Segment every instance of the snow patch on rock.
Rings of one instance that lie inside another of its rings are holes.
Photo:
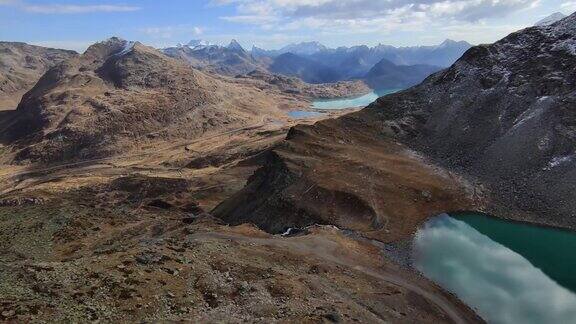
[[[134,47],[136,43],[133,41],[125,41],[124,45],[121,51],[115,54],[114,56],[123,56],[131,52]]]

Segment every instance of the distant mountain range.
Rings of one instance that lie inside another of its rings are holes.
[[[198,40],[194,40],[185,45],[163,49],[164,53],[171,57],[186,61],[195,68],[230,76],[234,76],[248,73],[263,67],[262,62],[264,61],[254,59],[251,54],[244,49],[236,40],[232,40],[229,45],[225,46],[214,45],[204,41]]]
[[[329,48],[317,42],[305,42],[286,46],[279,50],[266,50],[253,47],[252,52],[254,56],[259,57],[265,56],[270,57],[275,57],[286,53],[290,53],[302,56],[309,56],[317,60],[323,60],[324,64],[333,65],[346,62],[351,59],[358,58],[362,58],[373,65],[385,58],[395,64],[400,65],[426,64],[446,67],[450,65],[464,53],[472,45],[464,41],[455,41],[448,39],[438,45],[432,46],[395,47],[381,44],[371,47],[365,45],[348,47]]]
[[[340,47],[335,49],[327,47],[318,42],[306,42],[288,45],[278,50],[265,50],[254,46],[249,52],[234,40],[227,46],[217,46],[204,41],[194,40],[187,44],[164,49],[164,53],[170,56],[186,60],[195,67],[231,76],[245,74],[260,69],[273,73],[289,76],[297,77],[308,83],[328,83],[346,80],[361,79],[370,79],[371,86],[384,86],[388,84],[398,84],[404,87],[412,85],[421,81],[432,72],[437,71],[452,64],[472,45],[464,41],[447,40],[435,46],[396,47],[387,45],[369,46]],[[383,81],[391,76],[393,81]],[[379,63],[381,68],[374,69]]]
[[[266,50],[253,46],[252,53],[257,56],[271,56],[269,57],[277,56],[288,53],[305,56],[309,55],[313,55],[319,52],[331,50],[329,48],[320,43],[316,41],[310,42],[305,42],[290,44],[285,46],[278,50]]]
[[[396,88],[400,89],[409,87],[417,84],[423,81],[429,75],[442,69],[442,67],[424,64],[410,65],[396,65],[385,59],[383,59],[373,67],[364,77],[365,82],[371,87],[375,89],[391,89]]]
[[[284,53],[274,58],[273,62],[269,67],[270,72],[284,75],[297,77],[309,83],[327,83],[336,82],[344,79],[340,71],[332,68],[314,60],[291,53]]]

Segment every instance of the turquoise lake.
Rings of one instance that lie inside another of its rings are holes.
[[[429,220],[416,234],[413,246],[413,258],[415,267],[426,276],[457,296],[475,310],[490,323],[576,323],[576,232],[531,225],[499,219],[476,213],[464,213],[451,215],[442,215]]]
[[[317,117],[322,115],[323,114],[318,112],[304,111],[290,111],[287,115],[294,119],[305,119],[310,118]]]
[[[370,104],[380,97],[385,95],[394,93],[400,91],[400,89],[388,89],[384,90],[375,90],[365,95],[358,97],[353,98],[335,99],[329,99],[315,100],[312,105],[312,108],[317,109],[340,109],[351,108],[364,107]]]

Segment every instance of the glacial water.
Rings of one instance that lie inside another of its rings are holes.
[[[329,99],[315,100],[312,105],[312,108],[317,109],[340,109],[351,108],[364,107],[370,104],[380,97],[386,95],[394,93],[401,89],[386,89],[384,90],[375,90],[365,95],[358,97],[353,98],[333,99]]]
[[[490,323],[576,323],[576,233],[497,219],[482,214],[443,215],[433,218],[424,225],[415,236],[413,252],[414,264],[423,274],[457,296],[475,310]]]
[[[290,111],[289,113],[288,111],[288,116],[294,119],[305,119],[310,118],[317,117],[322,115],[322,113],[309,111]]]

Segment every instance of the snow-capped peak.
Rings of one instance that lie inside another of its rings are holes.
[[[316,41],[310,42],[304,42],[296,44],[291,44],[284,47],[279,51],[282,53],[290,53],[302,55],[311,55],[327,49],[327,47]]]
[[[192,40],[185,45],[189,47],[191,48],[206,47],[213,45],[207,41],[196,39],[197,40]]]

